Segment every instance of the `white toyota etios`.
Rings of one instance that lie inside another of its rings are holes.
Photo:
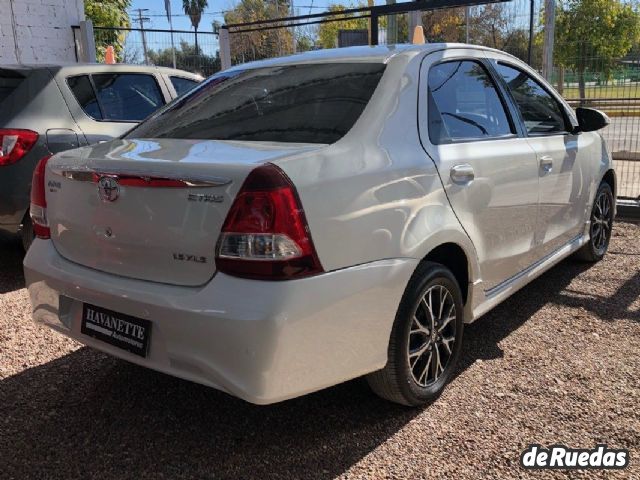
[[[437,397],[453,374],[461,349],[463,328],[562,259],[575,252],[587,261],[599,261],[607,250],[615,207],[615,178],[610,157],[598,130],[609,122],[605,114],[589,109],[572,110],[534,70],[506,53],[470,45],[432,44],[328,50],[242,65],[216,75],[148,119],[123,138],[43,158],[34,173],[31,212],[37,236],[24,262],[35,318],[80,342],[132,362],[219,389],[255,403],[278,402],[366,374],[373,391],[394,402],[416,406]]]

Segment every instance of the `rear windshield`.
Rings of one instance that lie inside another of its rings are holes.
[[[385,66],[379,63],[329,63],[316,64],[280,66],[221,73],[212,77],[203,84],[130,132],[126,138],[163,138],[264,141],[302,143],[334,143],[351,129],[370,99],[383,73]]]
[[[20,84],[24,80],[24,76],[16,72],[10,70],[0,69],[0,104],[7,98],[11,95],[11,94]]]

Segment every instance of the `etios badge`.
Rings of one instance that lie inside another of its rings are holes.
[[[115,177],[103,176],[98,181],[98,193],[102,201],[107,202],[112,202],[116,200],[119,196],[119,185]]]

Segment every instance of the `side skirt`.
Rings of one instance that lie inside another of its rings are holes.
[[[501,283],[486,291],[482,287],[482,282],[478,282],[472,286],[475,298],[481,298],[484,299],[473,307],[470,317],[466,323],[470,323],[476,320],[520,289],[583,246],[589,239],[588,234],[581,234],[566,244],[527,268]]]

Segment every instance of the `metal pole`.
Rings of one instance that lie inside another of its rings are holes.
[[[148,11],[148,9],[137,8],[138,16],[137,20],[138,20],[141,31],[144,59],[144,63],[148,65],[148,55],[146,39],[144,28],[144,22],[151,20],[147,17],[143,17],[142,14],[143,11]]]
[[[371,32],[370,45],[378,45],[379,43],[378,33],[379,27],[379,21],[378,23],[379,18],[377,14],[372,13],[370,19],[371,28]]]
[[[534,25],[534,6],[535,0],[530,0],[530,14],[529,31],[528,58],[527,64],[532,65],[532,49],[533,45]]]
[[[470,7],[466,5],[465,10],[465,41],[467,44],[470,43],[469,19],[470,15]]]
[[[543,60],[542,71],[544,77],[549,81],[551,81],[553,72],[553,58],[554,48],[555,26],[555,0],[545,0],[545,15]]]
[[[373,46],[372,39],[372,17],[370,17],[368,21],[368,32],[369,44]],[[374,1],[372,0],[368,0],[367,3],[370,8],[374,6]]]
[[[170,13],[169,16],[169,24],[171,32],[170,36],[171,38],[172,61],[173,68],[175,69],[176,67],[176,52],[174,44],[174,35],[172,21],[172,17]]]
[[[292,26],[292,49],[293,53],[296,53],[297,49],[296,40],[296,33],[295,26]],[[290,0],[290,12],[291,16],[295,16],[294,4],[294,0]]]
[[[389,45],[396,44],[398,43],[397,32],[397,15],[393,14],[387,16],[387,24],[386,43]],[[396,0],[386,0],[386,5],[391,5],[396,4]]]
[[[220,29],[218,38],[219,42],[219,46],[221,65],[221,70],[225,70],[231,67],[230,48],[230,42],[229,31],[226,26],[222,26]]]
[[[96,49],[93,25],[91,20],[80,21],[80,37],[79,41],[80,45],[79,59],[81,62],[92,63],[97,63],[96,54]]]
[[[421,17],[422,11],[412,11],[409,13],[409,17],[408,40],[407,38],[408,43],[412,43],[415,27],[422,24]]]

